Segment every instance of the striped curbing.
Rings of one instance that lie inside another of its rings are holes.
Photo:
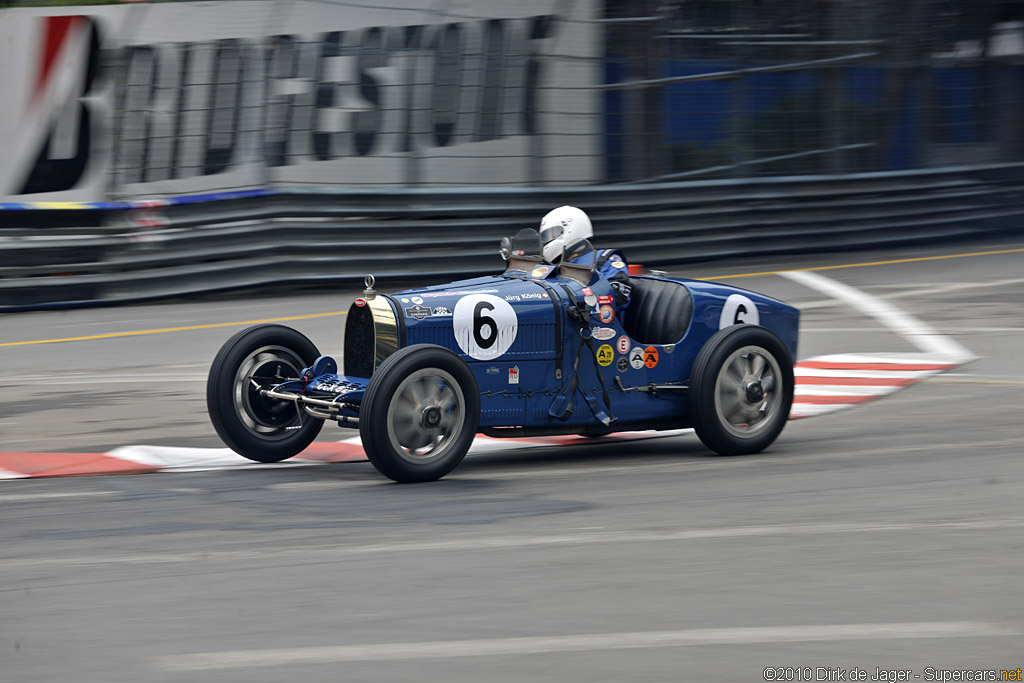
[[[324,464],[367,461],[358,436],[338,442],[315,442],[299,455],[279,463],[260,463],[248,460],[226,448],[188,448],[140,445],[120,447],[105,453],[0,453],[0,479],[15,479],[83,475],[142,474],[161,472],[187,472],[292,467]],[[516,438],[494,438],[478,435],[469,451],[470,455],[540,447],[563,446],[641,440],[679,435],[693,431],[684,429],[658,432],[624,432],[597,439],[575,436]]]
[[[827,355],[797,362],[794,369],[795,379],[794,401],[789,419],[795,419],[826,414],[869,402],[890,394],[933,375],[950,370],[970,359],[930,354],[878,354],[864,353]]]
[[[336,442],[316,442],[299,455],[280,463],[267,464],[250,461],[226,448],[190,448],[138,445],[120,447],[106,453],[0,453],[0,479],[15,479],[81,475],[142,474],[161,472],[187,472],[299,466],[366,461],[359,436]],[[828,414],[876,400],[927,378],[955,367],[965,360],[931,354],[872,354],[867,353],[819,356],[796,363],[794,400],[790,420]],[[658,438],[693,433],[690,429],[660,432],[624,432],[597,439],[573,436],[518,438],[493,438],[478,435],[470,450],[470,455],[539,447],[565,446]]]

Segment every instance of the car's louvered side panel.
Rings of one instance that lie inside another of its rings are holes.
[[[552,323],[539,323],[518,325],[514,342],[508,352],[502,355],[499,362],[506,363],[527,360],[551,359],[555,358],[554,341],[554,327]],[[463,353],[458,344],[449,318],[442,323],[428,324],[421,323],[408,327],[408,344],[434,344],[449,348],[458,353]],[[468,358],[468,362],[478,362],[474,359]]]
[[[513,347],[517,355],[538,359],[555,358],[554,340],[554,326],[551,322],[541,324],[523,324],[519,326],[515,346]]]

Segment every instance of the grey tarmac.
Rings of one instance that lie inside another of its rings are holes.
[[[891,302],[972,350],[978,361],[857,409],[790,423],[773,448],[756,456],[725,458],[708,453],[695,437],[475,456],[442,481],[428,485],[391,485],[365,463],[291,469],[3,481],[0,489],[0,681],[397,681],[764,681],[766,668],[910,671],[1015,669],[1023,664],[1024,430],[1019,410],[1024,368],[1019,329],[1024,326],[1024,252],[819,271]],[[0,431],[4,451],[97,451],[132,443],[219,447],[203,408],[204,375],[218,347],[238,327],[212,327],[158,334],[0,347],[8,373],[0,383]],[[190,301],[120,308],[0,316],[0,343],[217,324],[346,309],[356,291]],[[907,341],[857,312],[775,274],[726,280],[809,307],[804,312],[800,357],[846,351],[914,351]],[[673,270],[673,274],[705,277],[1021,248],[1023,239],[713,264]],[[290,321],[328,353],[340,351],[344,315]],[[347,433],[327,425],[321,439],[341,439]]]

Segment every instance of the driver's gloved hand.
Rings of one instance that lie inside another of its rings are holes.
[[[610,284],[614,292],[617,305],[622,305],[629,301],[632,287],[627,283],[616,280],[612,280]]]

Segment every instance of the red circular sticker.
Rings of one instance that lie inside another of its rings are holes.
[[[599,317],[602,322],[607,324],[611,322],[614,318],[614,310],[611,306],[607,305],[602,305],[599,310]]]
[[[630,346],[630,339],[625,335],[621,335],[617,340],[617,349],[620,354],[625,354],[629,352]]]
[[[365,299],[361,298],[357,298],[354,302],[354,304],[358,307],[364,307],[367,303]]]

